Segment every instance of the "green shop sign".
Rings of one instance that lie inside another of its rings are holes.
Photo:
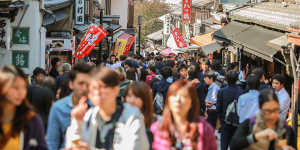
[[[29,28],[13,28],[13,32],[12,39],[13,44],[29,44]]]
[[[12,61],[13,65],[15,65],[17,67],[24,68],[28,68],[29,64],[29,51],[12,51]]]

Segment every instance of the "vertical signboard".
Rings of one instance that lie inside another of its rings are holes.
[[[0,18],[0,52],[1,50],[5,50],[9,49],[10,46],[8,45],[10,44],[8,38],[9,33],[8,28],[9,19],[5,18]]]
[[[189,22],[191,19],[191,0],[183,0],[182,5],[182,21],[185,22]]]
[[[12,64],[16,66],[17,67],[24,68],[28,68],[29,64],[29,52],[27,51],[12,51]]]
[[[173,30],[172,35],[175,41],[178,48],[183,48],[187,47],[187,45],[182,36],[177,28]]]
[[[13,28],[13,32],[12,39],[13,44],[29,44],[29,28]]]
[[[84,0],[75,0],[75,24],[84,24],[84,20],[85,8],[85,4]]]
[[[171,22],[171,17],[168,13],[167,15],[166,13],[164,21],[163,32],[165,35],[169,35],[171,33],[170,29],[171,30],[170,26]]]

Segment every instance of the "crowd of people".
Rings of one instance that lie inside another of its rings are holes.
[[[25,75],[22,70],[11,65],[0,66],[0,149],[7,150],[19,149],[32,150],[41,150],[45,149],[54,150],[91,150],[95,149],[118,150],[194,150],[228,150],[228,147],[232,150],[296,150],[296,134],[286,122],[291,103],[289,94],[285,88],[285,77],[280,74],[275,74],[267,84],[263,68],[257,68],[245,71],[240,70],[237,62],[224,67],[216,60],[210,60],[204,57],[186,59],[183,55],[165,57],[153,54],[145,57],[129,54],[127,56],[121,55],[118,59],[115,55],[110,56],[108,61],[97,66],[93,63],[79,62],[73,65],[61,62],[60,58],[55,58],[51,61],[52,69],[47,73],[44,69],[37,67],[31,75]]]

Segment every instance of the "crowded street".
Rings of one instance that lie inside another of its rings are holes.
[[[300,0],[277,1],[249,0],[36,0],[0,0],[0,150],[296,150],[300,147]]]

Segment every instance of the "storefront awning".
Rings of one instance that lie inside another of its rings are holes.
[[[89,28],[90,24],[84,24],[82,25],[74,25],[74,29],[81,31],[85,31],[89,29],[87,28]]]
[[[68,18],[69,16],[64,10],[60,10],[60,11],[53,12],[55,13],[53,15],[49,14],[48,13],[44,15],[42,25],[44,26],[55,23],[56,22],[63,20]]]
[[[70,6],[72,3],[70,0],[44,0],[44,7],[49,10],[56,10]]]
[[[232,22],[220,30],[217,31],[214,35],[214,36],[217,40],[221,40],[230,43],[238,44],[243,46],[245,51],[249,53],[262,58],[271,62],[273,62],[273,56],[279,51],[267,45],[267,42],[274,39],[284,35],[283,33],[263,28],[263,27],[253,25],[249,25],[241,23],[236,22]]]
[[[148,39],[158,41],[163,39],[163,30],[162,29],[158,31],[157,31],[146,36]]]
[[[200,46],[205,54],[208,55],[208,54],[218,50],[222,48],[222,46],[216,42],[216,41],[212,36],[213,32],[205,34],[198,36],[194,37],[190,40],[191,42],[192,43],[197,45]]]

